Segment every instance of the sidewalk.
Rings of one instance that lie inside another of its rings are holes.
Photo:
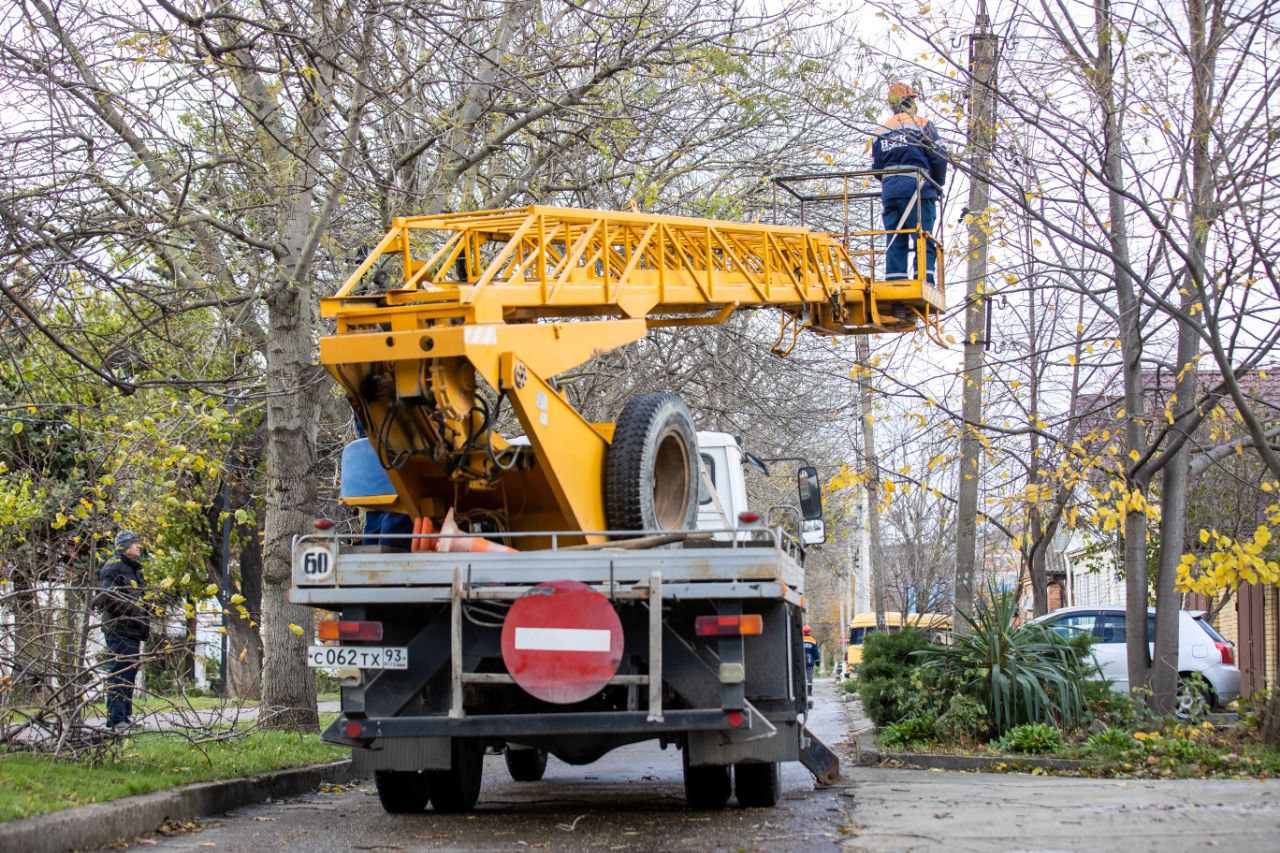
[[[129,731],[167,731],[225,725],[237,725],[256,721],[260,713],[260,707],[256,705],[237,705],[230,703],[220,708],[206,709],[182,708],[178,698],[171,709],[134,716],[138,725]],[[318,712],[322,714],[340,712],[340,701],[332,700],[318,703]],[[85,720],[85,725],[106,730],[107,717],[93,717]]]
[[[848,768],[844,774],[854,783],[851,809],[846,810],[845,850],[912,851],[944,847],[951,851],[1033,850],[1079,850],[1128,852],[1180,850],[1203,846],[1242,851],[1273,851],[1280,836],[1280,780],[1131,780],[887,768],[862,766]],[[856,699],[845,704],[851,736],[859,732],[868,746],[874,730]]]
[[[258,705],[238,705],[231,703],[219,708],[204,709],[184,708],[178,698],[172,706],[164,710],[134,715],[136,725],[123,731],[131,736],[146,732],[189,732],[215,728],[244,726],[256,722],[261,711]],[[114,733],[106,727],[107,719],[104,715],[86,718],[76,724],[69,742],[74,743],[86,739],[95,742]],[[56,739],[57,735],[46,728],[33,725],[15,737],[24,744]],[[340,710],[340,701],[331,700],[318,703],[318,714],[337,714]]]
[[[906,851],[945,848],[950,851],[1035,850],[1081,850],[1130,852],[1183,850],[1206,846],[1235,851],[1275,851],[1280,833],[1280,780],[1120,780],[858,767],[847,774],[856,782],[845,850]]]

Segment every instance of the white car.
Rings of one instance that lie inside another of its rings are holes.
[[[1178,668],[1180,676],[1176,712],[1181,718],[1191,715],[1202,701],[1213,707],[1225,705],[1240,695],[1241,671],[1234,665],[1235,649],[1208,622],[1203,611],[1180,611]],[[1114,692],[1125,694],[1129,691],[1127,663],[1125,611],[1123,607],[1083,605],[1060,609],[1033,620],[1047,625],[1065,637],[1086,633],[1094,639],[1092,648],[1103,677],[1110,680]],[[1199,674],[1207,683],[1210,695],[1198,695],[1190,688],[1185,677],[1193,673]],[[1154,635],[1155,611],[1148,610],[1148,638]]]

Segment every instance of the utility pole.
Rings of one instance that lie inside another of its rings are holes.
[[[220,496],[221,507],[219,600],[221,612],[220,665],[220,697],[226,699],[229,695],[229,666],[228,657],[230,653],[229,639],[230,581],[230,543],[232,516],[229,480],[232,458],[232,446],[228,445],[223,457],[223,466]],[[227,398],[227,413],[232,415],[243,396],[238,395]]]
[[[967,210],[969,214],[962,412],[964,422],[960,445],[957,521],[957,546],[954,584],[955,632],[965,633],[970,629],[965,617],[972,617],[973,605],[981,443],[977,434],[982,418],[982,391],[985,353],[989,334],[986,281],[988,253],[987,216],[990,195],[989,172],[995,130],[996,36],[991,31],[985,0],[979,0],[974,32],[970,36],[970,85],[967,142],[970,184]]]
[[[852,612],[853,616],[872,611],[871,596],[871,587],[869,571],[870,561],[870,535],[868,525],[868,516],[866,504],[866,491],[864,487],[859,492],[858,504],[859,514],[858,524],[859,538],[856,561],[857,569],[854,600]]]
[[[862,453],[866,477],[865,489],[868,548],[867,569],[871,577],[877,630],[885,630],[885,582],[881,557],[878,500],[880,476],[874,436],[874,418],[872,410],[872,392],[870,380],[870,360],[869,343],[866,336],[856,336],[856,350],[863,444]]]
[[[221,489],[221,509],[222,519],[220,535],[220,600],[222,615],[221,619],[220,660],[220,697],[226,699],[229,695],[228,685],[229,673],[228,659],[229,651],[228,634],[229,630],[228,613],[231,606],[229,572],[230,550],[231,514],[228,468],[224,466]],[[230,454],[226,454],[228,462]]]

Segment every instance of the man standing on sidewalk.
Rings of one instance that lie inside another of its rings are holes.
[[[140,537],[132,531],[122,530],[115,537],[115,556],[102,567],[99,591],[94,604],[104,615],[102,630],[109,657],[109,669],[107,693],[108,728],[117,729],[131,725],[132,701],[135,679],[140,662],[141,645],[150,635],[149,622],[143,599],[145,585],[140,562],[143,546]]]
[[[871,141],[873,170],[904,170],[898,173],[881,175],[883,224],[886,231],[915,230],[918,226],[926,235],[931,234],[935,221],[940,188],[945,185],[947,169],[947,153],[936,128],[926,119],[917,115],[916,92],[905,83],[895,82],[889,87],[887,101],[895,114],[877,130]],[[885,258],[885,280],[918,280],[917,266],[908,272],[908,248],[917,245],[912,234],[889,234]],[[925,279],[932,284],[935,278],[936,246],[932,237],[925,237]],[[923,173],[928,179],[919,186],[917,173]]]

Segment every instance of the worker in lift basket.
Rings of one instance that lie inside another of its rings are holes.
[[[914,167],[924,172],[934,182],[925,181],[917,193],[917,175],[909,172],[880,176],[883,223],[885,231],[900,231],[920,227],[926,234],[932,232],[935,221],[940,188],[946,184],[947,152],[934,125],[917,114],[917,94],[907,83],[895,82],[888,89],[888,104],[895,114],[876,131],[870,142],[874,170]],[[890,234],[885,255],[885,280],[917,280],[918,258],[912,258],[912,272],[908,272],[908,252],[917,242],[911,234]],[[933,284],[937,248],[932,239],[926,239],[926,281]]]
[[[806,674],[807,685],[812,689],[814,668],[819,663],[821,655],[819,643],[812,634],[812,628],[806,624],[803,628]]]

